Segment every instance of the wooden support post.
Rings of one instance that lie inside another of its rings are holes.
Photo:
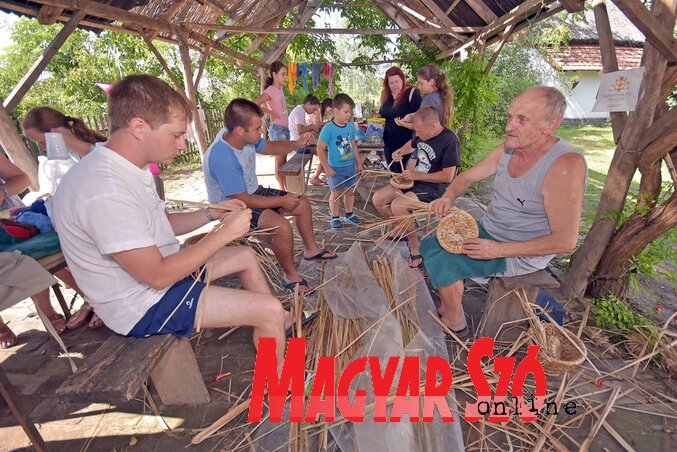
[[[199,87],[199,84],[204,71],[205,65],[210,53],[210,48],[205,47],[202,52],[196,73],[193,80],[193,83],[196,88]]]
[[[209,394],[203,380],[194,354],[188,339],[178,339],[171,347],[160,362],[151,373],[151,380],[161,398],[163,404],[168,405],[206,404],[210,402]]]
[[[75,29],[81,20],[85,17],[86,13],[80,11],[75,13],[64,27],[60,31],[49,46],[37,60],[24,76],[14,89],[4,101],[4,107],[8,114],[11,114],[24,96],[35,82],[57,52],[63,44]]]
[[[580,297],[585,291],[616,230],[618,218],[614,213],[622,212],[632,178],[636,171],[640,157],[637,152],[637,146],[652,123],[661,93],[662,84],[666,73],[667,61],[663,54],[649,42],[644,45],[643,62],[646,68],[640,88],[640,97],[634,112],[630,113],[620,138],[609,169],[594,222],[581,247],[572,255],[568,271],[563,282],[563,293],[569,297]],[[665,0],[652,3],[652,13],[661,23],[663,27],[674,27],[675,21],[677,0]]]
[[[0,368],[0,392],[12,412],[20,424],[36,450],[40,452],[47,451],[46,445],[25,408],[21,403],[18,395],[1,367]]]
[[[609,20],[606,4],[606,0],[597,0],[593,2],[593,8],[600,46],[603,70],[606,73],[618,71],[618,65],[615,50],[614,40]],[[617,143],[624,128],[628,115],[624,112],[611,112],[610,115],[614,142]]]
[[[179,51],[182,63],[182,70],[184,78],[184,87],[187,96],[193,109],[193,129],[195,133],[199,150],[202,158],[205,155],[207,148],[204,131],[198,112],[196,90],[193,80],[193,74],[188,45],[180,35],[179,36],[184,43],[179,45]]]
[[[31,180],[31,189],[38,190],[38,168],[37,161],[33,155],[19,135],[13,121],[4,108],[0,105],[0,145],[5,151],[12,162],[22,170],[27,173]]]

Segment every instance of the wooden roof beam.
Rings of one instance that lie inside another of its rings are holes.
[[[67,22],[59,32],[54,39],[20,81],[4,101],[4,107],[8,114],[11,114],[16,107],[38,78],[54,56],[72,33],[87,13],[79,11]]]
[[[480,32],[475,35],[469,40],[453,48],[436,55],[436,59],[443,59],[452,56],[457,53],[468,48],[474,44],[481,40],[486,40],[509,25],[517,23],[523,18],[527,17],[535,10],[537,10],[552,2],[552,0],[528,0],[514,8],[508,13],[489,24]]]
[[[482,27],[451,27],[429,28],[406,28],[384,29],[363,29],[341,28],[271,28],[240,26],[233,26],[214,24],[186,22],[181,24],[183,27],[195,29],[224,30],[230,32],[236,33],[294,35],[302,33],[309,34],[355,34],[378,35],[401,34],[410,35],[414,34],[425,35],[435,35],[448,34],[454,32],[470,33],[482,31]]]
[[[495,13],[481,0],[465,0],[469,7],[478,14],[478,15],[485,23],[489,24],[494,21],[498,19]]]
[[[584,10],[585,4],[585,0],[559,0],[559,3],[565,8],[567,12],[579,12]]]
[[[650,43],[671,63],[677,62],[677,43],[672,35],[672,31],[663,26],[653,14],[638,0],[613,0],[618,7],[645,36]],[[665,3],[673,12],[677,4],[676,0],[665,0]]]
[[[282,36],[278,36],[276,40],[272,43],[272,48],[263,57],[262,61],[268,65],[275,61],[282,55],[293,38],[297,33]],[[298,12],[299,16],[295,23],[295,27],[303,27],[312,17],[315,13],[323,4],[323,0],[311,0],[300,5],[299,8],[304,8]]]
[[[37,19],[40,24],[45,25],[51,25],[57,22],[58,19],[61,15],[65,9],[46,5],[41,6],[37,15]]]
[[[210,47],[234,58],[251,64],[255,66],[266,66],[260,62],[242,53],[224,46],[201,34],[187,30],[163,20],[148,17],[117,8],[87,0],[39,0],[45,4],[83,11],[90,15],[118,21],[148,29],[167,33],[178,38],[179,33],[185,33],[187,38],[198,42],[206,46]]]
[[[456,27],[457,25],[454,21],[450,19],[446,13],[437,5],[434,0],[421,0],[422,3],[430,10],[432,14],[440,20],[444,26],[449,27]],[[454,33],[450,33],[454,38],[462,42],[466,42],[467,37]]]
[[[162,20],[166,20],[167,22],[171,22],[172,20],[185,4],[187,0],[182,0],[178,1],[175,1],[169,4],[167,8],[160,17]],[[147,38],[151,41],[157,37],[158,33],[157,31],[152,31],[148,34]]]

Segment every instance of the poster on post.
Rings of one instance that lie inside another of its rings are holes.
[[[592,110],[594,112],[617,112],[634,111],[637,103],[641,83],[645,69],[643,66],[638,68],[618,71],[603,74],[598,91],[596,101]]]

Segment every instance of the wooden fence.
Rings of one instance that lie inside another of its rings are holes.
[[[205,119],[204,124],[206,141],[208,145],[212,142],[218,131],[223,128],[223,119],[224,109],[210,109],[208,110],[203,110]],[[106,114],[86,116],[82,119],[90,128],[108,136],[109,132],[108,123]],[[189,139],[188,142],[188,148],[177,157],[175,159],[175,163],[186,163],[192,161],[200,161],[200,156],[199,149],[194,141]]]

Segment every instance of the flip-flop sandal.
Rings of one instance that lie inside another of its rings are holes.
[[[90,329],[95,329],[100,328],[104,326],[104,322],[103,321],[95,312],[89,322],[88,327]]]
[[[331,252],[325,249],[323,249],[318,253],[310,257],[304,257],[304,259],[309,260],[329,260],[337,258],[337,257],[336,253],[328,257],[324,257],[326,256],[331,253]]]
[[[17,337],[10,328],[4,325],[0,329],[0,349],[7,349],[12,347],[17,344]]]
[[[408,259],[408,264],[409,268],[414,269],[416,269],[421,267],[423,263],[423,259],[421,255],[419,254],[415,254],[417,255],[410,255]],[[420,259],[420,263],[417,265],[412,265],[413,261],[417,260]]]
[[[450,329],[458,338],[459,339],[463,340],[468,338],[470,334],[470,332],[468,326],[466,325],[465,327],[459,330],[452,330]],[[449,338],[453,338],[452,336],[445,332],[445,335]]]
[[[306,290],[301,290],[306,294],[304,295],[308,295],[315,291],[313,290],[315,289],[310,289],[309,283],[304,279],[300,281],[296,282],[289,282],[283,279],[282,282],[283,287],[288,290],[294,292],[296,288],[296,286],[301,286],[306,288]]]
[[[301,323],[301,327],[302,327],[314,320],[318,315],[318,313],[316,310],[315,312],[303,311],[302,315],[303,317]],[[294,324],[286,330],[286,337],[288,338],[292,336],[294,328],[292,327],[296,324]]]

